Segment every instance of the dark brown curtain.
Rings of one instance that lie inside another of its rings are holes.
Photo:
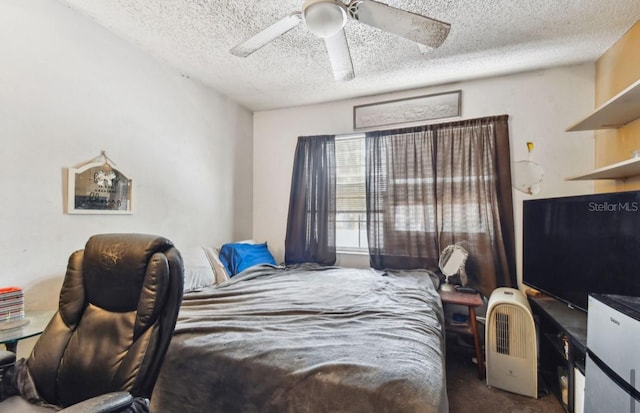
[[[324,265],[333,265],[336,259],[335,224],[336,187],[335,162],[335,136],[331,135],[299,137],[294,160],[285,244],[285,263],[290,264],[312,262]]]
[[[467,270],[470,285],[480,289],[487,296],[498,286],[516,286],[514,229],[508,127],[508,115],[449,123],[366,133],[367,213],[368,238],[372,268],[436,268],[440,253],[447,245],[457,243],[469,251]]]

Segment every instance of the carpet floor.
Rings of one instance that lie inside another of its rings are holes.
[[[447,361],[446,365],[447,385],[450,413],[465,413],[469,412],[480,413],[564,413],[565,411],[561,404],[552,393],[535,399],[486,386],[486,381],[478,379],[477,367],[472,361],[469,354],[451,349],[447,349]]]

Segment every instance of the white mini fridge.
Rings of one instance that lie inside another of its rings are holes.
[[[588,312],[586,375],[584,413],[640,413],[640,321],[640,297],[630,297],[615,295],[593,294],[589,297]]]

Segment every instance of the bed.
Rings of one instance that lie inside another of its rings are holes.
[[[174,336],[158,379],[151,402],[152,411],[160,413],[205,412],[448,412],[444,363],[443,311],[436,287],[439,281],[436,275],[428,271],[383,272],[331,267],[300,266],[288,268],[266,265],[258,265],[245,270],[228,281],[185,294]]]

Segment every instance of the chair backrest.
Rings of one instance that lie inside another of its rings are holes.
[[[27,361],[29,371],[42,398],[51,404],[67,406],[97,395],[113,391],[129,391],[133,396],[150,397],[165,354],[172,336],[182,298],[184,270],[181,255],[170,241],[162,237],[140,234],[104,234],[90,237],[84,249],[71,254],[60,295],[59,309],[39,339]]]

